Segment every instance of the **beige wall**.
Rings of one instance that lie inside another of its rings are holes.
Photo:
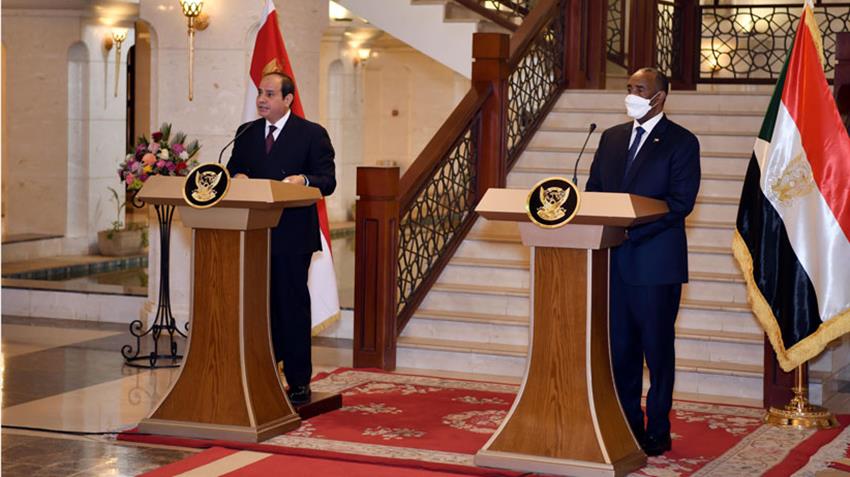
[[[369,60],[365,69],[365,88],[363,112],[364,124],[364,164],[374,164],[396,162],[403,172],[416,158],[469,88],[469,80],[428,57],[408,47],[396,43],[383,48],[379,45],[372,50],[378,54]]]
[[[6,217],[4,235],[29,233],[64,234],[66,222],[67,164],[68,85],[68,48],[80,39],[81,21],[78,15],[71,14],[61,15],[46,11],[38,15],[3,11],[2,22],[2,41],[6,48],[6,84],[8,105],[3,123],[8,133],[8,144],[4,144],[4,177]]]

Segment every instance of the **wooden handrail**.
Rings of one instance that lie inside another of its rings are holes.
[[[515,70],[525,52],[531,45],[534,41],[538,33],[551,19],[560,3],[558,0],[541,0],[533,10],[525,18],[521,25],[511,37],[508,64],[511,71]]]
[[[515,31],[519,28],[518,24],[514,23],[506,16],[484,6],[476,0],[454,0],[455,2],[502,27],[511,31]]]
[[[434,169],[450,150],[478,112],[490,93],[489,89],[477,89],[473,87],[466,94],[400,179],[399,209],[405,211],[431,175]]]

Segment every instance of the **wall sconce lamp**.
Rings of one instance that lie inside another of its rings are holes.
[[[358,48],[356,58],[354,63],[361,65],[365,65],[371,56],[371,48]]]
[[[196,30],[204,31],[209,24],[209,19],[207,15],[202,13],[203,4],[203,0],[180,0],[183,13],[187,18],[188,24],[188,47],[189,59],[188,67],[189,89],[188,100],[193,101],[193,70],[194,48],[194,34]]]
[[[111,39],[114,43],[116,47],[115,76],[114,98],[118,96],[119,79],[121,59],[121,46],[127,35],[127,29],[114,29],[111,34]]]

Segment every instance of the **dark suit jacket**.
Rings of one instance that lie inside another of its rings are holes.
[[[305,174],[311,186],[319,188],[323,196],[329,196],[336,188],[334,157],[335,153],[326,130],[321,126],[299,117],[292,113],[288,119],[267,156],[265,149],[265,118],[240,125],[236,135],[246,131],[236,139],[227,167],[231,176],[241,172],[252,178],[281,180],[290,175]],[[316,205],[285,209],[277,226],[271,231],[271,254],[304,254],[322,250]]]
[[[688,280],[687,244],[685,230],[685,217],[693,210],[700,183],[699,144],[697,138],[688,130],[669,120],[665,116],[655,126],[639,151],[627,177],[623,178],[633,122],[615,126],[603,132],[591,169],[586,191],[625,192],[665,200],[670,211],[657,221],[628,228],[628,240],[612,250],[612,266],[616,266],[625,282],[634,285],[652,285],[684,283]]]

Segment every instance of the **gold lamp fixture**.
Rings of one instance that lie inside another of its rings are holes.
[[[121,46],[127,35],[127,29],[119,29],[113,29],[111,36],[116,48],[115,75],[114,97],[118,96],[119,81],[121,58]]]
[[[188,69],[189,91],[188,97],[189,101],[193,101],[193,71],[194,49],[194,35],[196,30],[205,30],[209,23],[208,16],[202,13],[203,4],[203,0],[180,0],[183,13],[187,18],[188,24],[188,52],[189,56],[188,63]]]

